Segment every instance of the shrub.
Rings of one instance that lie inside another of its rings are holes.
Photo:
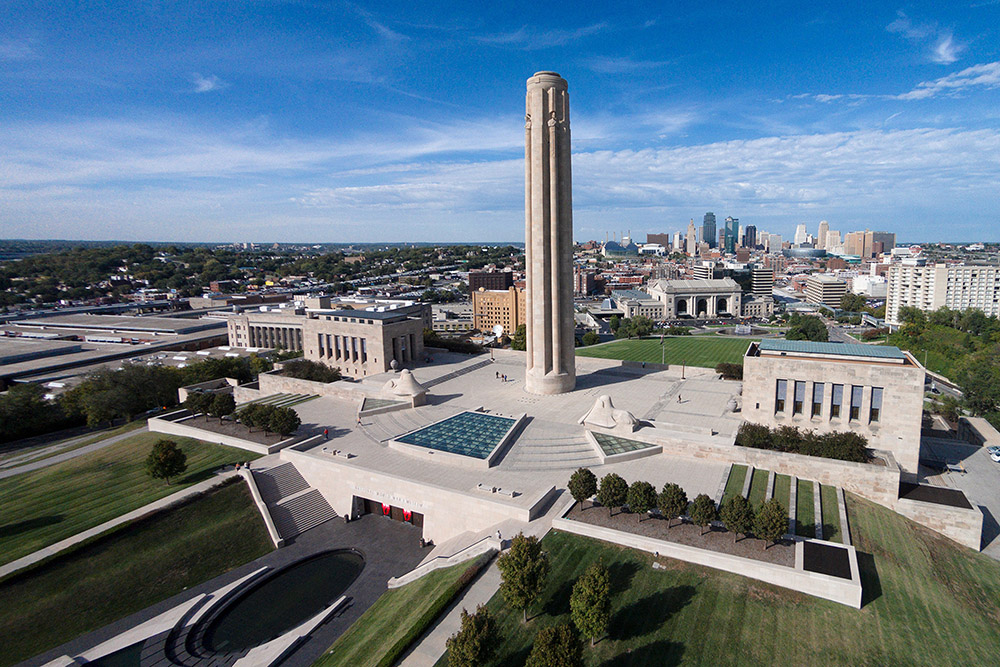
[[[690,509],[689,514],[694,523],[703,529],[701,534],[705,533],[704,528],[710,525],[712,521],[716,518],[716,507],[714,502],[710,497],[705,494],[700,494],[693,502]]]
[[[640,523],[643,516],[647,514],[649,510],[656,506],[657,502],[657,496],[654,488],[650,483],[643,481],[637,481],[632,483],[629,488],[627,494],[627,503],[631,512],[638,514]]]
[[[583,667],[582,649],[578,638],[572,627],[568,624],[564,623],[554,626],[550,626],[538,632],[534,640],[532,649],[526,662],[526,667]]]
[[[574,500],[581,503],[585,500],[594,496],[597,492],[597,479],[593,472],[587,468],[581,468],[574,472],[569,481],[568,488]]]
[[[667,526],[669,531],[671,521],[680,516],[686,511],[688,504],[688,500],[685,491],[678,485],[674,483],[666,483],[658,497],[658,508],[662,516],[667,519]]]
[[[865,437],[855,433],[832,433],[820,434],[813,431],[803,431],[793,426],[783,426],[773,429],[759,425],[745,423],[740,427],[736,440],[736,445],[740,446],[771,450],[863,463],[870,459],[870,451]]]
[[[342,377],[339,369],[331,368],[321,363],[304,359],[295,359],[284,363],[281,370],[281,374],[290,377],[314,382],[327,383],[339,381]]]
[[[295,410],[289,407],[274,407],[269,416],[266,428],[283,436],[287,436],[296,431],[301,424],[301,420]]]
[[[741,495],[736,495],[722,505],[720,509],[720,517],[728,531],[734,533],[734,543],[738,534],[747,535],[754,527],[755,515],[753,507],[746,498]]]
[[[621,507],[625,502],[627,496],[628,486],[624,479],[614,473],[610,473],[601,479],[600,486],[597,495],[598,500],[601,504],[609,509],[609,516],[612,515],[615,507]]]
[[[722,375],[723,379],[728,380],[743,380],[743,368],[742,364],[732,363],[720,363],[715,368],[716,372]]]
[[[464,608],[461,613],[460,630],[446,640],[446,644],[448,652],[448,664],[452,667],[478,667],[490,661],[498,648],[501,640],[496,622],[488,610],[480,604],[474,614],[469,614]]]
[[[592,331],[587,331],[582,337],[581,341],[583,346],[588,346],[596,344],[600,342],[600,338],[598,334]]]

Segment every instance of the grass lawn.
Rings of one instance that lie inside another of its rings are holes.
[[[246,451],[198,441],[149,432],[140,433],[97,451],[35,471],[0,480],[0,496],[3,500],[3,523],[0,527],[0,563],[6,563],[133,510],[209,477],[213,471],[224,465],[259,457]],[[150,478],[145,471],[145,460],[156,441],[166,437],[174,440],[187,455],[187,471],[168,486],[163,481]]]
[[[115,436],[142,428],[146,425],[146,419],[140,419],[115,428],[107,429],[93,434],[74,444],[34,457],[27,458],[17,464],[11,465],[10,469],[33,463],[76,450],[106,439]],[[0,455],[0,462],[14,457],[28,455],[34,451],[47,449],[58,446],[59,444],[82,436],[77,436],[63,440],[16,450],[12,450]]]
[[[796,517],[797,521],[796,530],[797,535],[808,537],[815,537],[814,492],[812,480],[799,480],[797,487],[797,496]]]
[[[778,474],[775,478],[774,495],[786,510],[788,510],[790,506],[790,484],[791,480],[790,476]]]
[[[839,509],[839,504],[837,498],[836,487],[821,485],[822,521],[823,521],[824,539],[829,541],[842,542]]]
[[[755,338],[666,336],[661,348],[660,337],[642,339],[620,340],[604,344],[576,349],[577,356],[583,356],[653,363],[661,363],[661,353],[666,363],[674,365],[684,364],[690,366],[713,368],[720,363],[742,363],[742,358],[751,341],[760,340]]]
[[[751,483],[751,486],[748,495],[748,499],[754,508],[759,508],[765,499],[769,474],[769,470],[755,469]]]
[[[523,626],[520,612],[506,607],[499,593],[488,604],[498,619],[503,641],[496,665],[523,666],[535,634],[544,626],[569,621],[569,599],[573,582],[598,558],[611,570],[612,616],[608,634],[594,648],[584,647],[586,665],[808,665],[812,664],[895,665],[995,664],[1000,632],[1000,563],[961,547],[884,508],[850,496],[850,513],[858,529],[862,577],[866,592],[864,609],[858,610],[744,578],[565,533],[552,532],[543,540],[552,568],[545,591],[531,611],[535,618]],[[667,570],[652,570],[653,560],[667,564]]]
[[[314,667],[331,667],[343,665],[354,667],[374,667],[387,658],[390,651],[410,633],[412,641],[418,639],[420,634],[444,610],[458,592],[463,574],[472,565],[470,561],[432,572],[405,586],[387,591],[336,641],[327,653],[314,663]]]
[[[233,482],[182,505],[123,527],[41,565],[0,582],[0,636],[4,636],[0,665],[14,664],[130,614],[268,553],[273,547],[245,484]]]
[[[741,495],[748,468],[744,465],[735,464],[731,466],[730,472],[725,489],[722,502],[725,502],[735,495]]]

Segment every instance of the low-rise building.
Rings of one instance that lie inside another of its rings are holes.
[[[653,320],[662,320],[664,316],[664,304],[646,292],[634,289],[612,290],[612,299],[617,307],[622,311],[625,318],[631,318],[639,316],[647,317]]]
[[[806,280],[805,294],[807,303],[826,306],[832,309],[839,309],[842,297],[847,293],[847,285],[845,281],[829,274],[812,274]]]
[[[740,285],[730,277],[721,279],[667,280],[660,279],[650,282],[649,293],[664,305],[664,318],[669,319],[685,316],[700,318],[712,318],[727,315],[739,316],[742,312],[742,293]]]
[[[916,473],[919,457],[925,369],[909,354],[895,347],[766,339],[750,345],[744,358],[743,403],[742,414],[747,421],[772,427],[788,425],[821,432],[854,432],[866,437],[871,447],[890,451],[905,471]]]

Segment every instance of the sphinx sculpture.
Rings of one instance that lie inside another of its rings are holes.
[[[579,423],[588,426],[592,426],[624,432],[631,433],[638,429],[639,421],[633,414],[626,410],[616,409],[613,405],[611,397],[607,395],[602,395],[596,399],[595,403],[589,412],[579,419]]]

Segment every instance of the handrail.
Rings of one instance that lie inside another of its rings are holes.
[[[437,556],[429,561],[398,577],[394,577],[389,580],[387,586],[391,589],[400,587],[417,579],[435,570],[468,560],[476,556],[492,551],[501,551],[503,542],[492,535],[488,535],[448,556]],[[479,548],[485,544],[487,548]]]
[[[240,469],[239,473],[247,482],[252,496],[257,507],[261,514],[273,543],[278,548],[282,547],[284,543],[273,521],[266,504],[263,500],[255,481],[251,470],[245,467]]]

